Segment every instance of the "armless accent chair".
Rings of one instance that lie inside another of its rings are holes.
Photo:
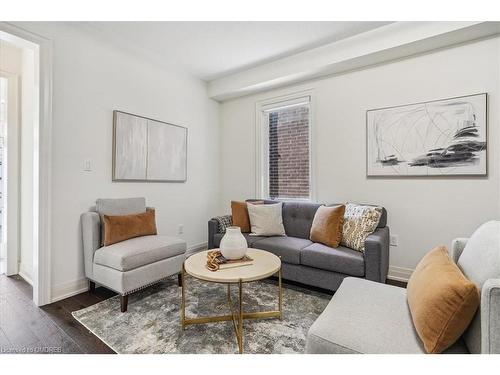
[[[121,311],[126,312],[128,303],[128,296],[132,293],[145,288],[173,275],[178,275],[180,284],[180,274],[186,251],[186,242],[177,238],[160,235],[151,235],[134,238],[107,246],[103,246],[102,240],[104,232],[103,224],[101,219],[102,215],[124,215],[142,213],[147,209],[144,198],[129,198],[125,199],[98,199],[92,211],[83,213],[81,217],[85,274],[89,281],[89,289],[91,293],[95,288],[95,282],[118,293],[121,297]]]
[[[413,354],[424,354],[425,350],[414,327],[407,302],[406,289],[356,278],[346,278],[324,311],[311,327],[307,336],[306,353],[364,353],[387,354],[398,353]],[[500,221],[490,221],[479,227],[470,238],[460,238],[453,241],[451,251],[451,257],[457,264],[467,278],[476,284],[481,291],[481,299],[480,306],[473,320],[461,338],[444,353],[500,354]]]

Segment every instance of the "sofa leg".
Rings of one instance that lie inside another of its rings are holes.
[[[180,272],[178,275],[178,283],[179,287],[182,287],[182,275]]]
[[[120,296],[121,308],[121,312],[123,313],[127,311],[128,303],[128,295],[122,295]]]
[[[89,280],[89,293],[94,293],[95,291],[96,285],[95,287],[95,282]]]

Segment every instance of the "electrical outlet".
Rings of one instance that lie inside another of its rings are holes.
[[[83,168],[83,170],[86,171],[92,171],[92,163],[91,159],[85,159],[83,165],[84,163]]]
[[[399,240],[399,236],[397,235],[390,235],[390,246],[398,246]]]
[[[178,227],[178,234],[183,234],[184,230],[183,224],[180,224]]]

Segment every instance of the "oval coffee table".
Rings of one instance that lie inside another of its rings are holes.
[[[246,255],[253,259],[253,263],[250,265],[221,269],[217,271],[210,271],[206,266],[208,250],[190,256],[184,263],[182,273],[182,289],[181,316],[182,328],[185,329],[187,325],[196,324],[225,321],[233,321],[234,326],[239,348],[239,353],[243,353],[243,319],[276,318],[282,319],[282,294],[281,271],[281,261],[279,257],[267,251],[249,248]],[[186,273],[193,277],[204,281],[225,284],[227,284],[227,296],[231,314],[227,315],[214,316],[190,318],[186,317],[186,313],[185,309],[186,301],[185,295],[186,285],[185,275]],[[242,308],[243,300],[243,284],[268,278],[278,272],[278,310],[245,313]],[[238,310],[234,310],[231,296],[231,284],[238,284]]]

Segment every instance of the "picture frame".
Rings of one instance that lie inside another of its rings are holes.
[[[488,158],[487,146],[488,142],[488,102],[487,92],[470,95],[368,110],[366,112],[366,177],[425,177],[448,176],[487,176]]]
[[[158,120],[121,111],[115,110],[113,114],[113,147],[112,180],[119,182],[133,181],[138,182],[187,182],[187,152],[188,128]]]

